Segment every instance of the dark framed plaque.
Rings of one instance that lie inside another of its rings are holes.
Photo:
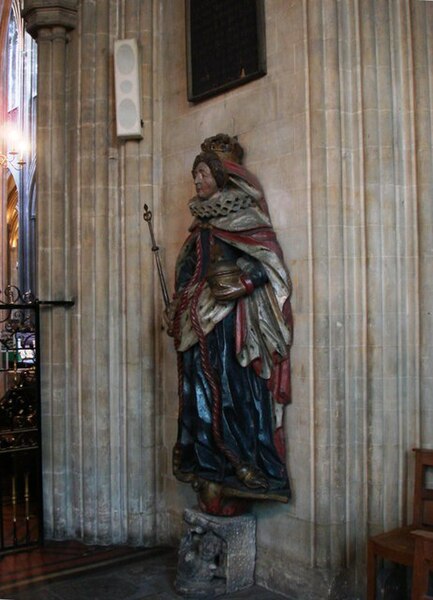
[[[266,74],[266,53],[264,7],[264,0],[186,0],[187,61],[188,71],[188,101],[198,102],[260,77]]]

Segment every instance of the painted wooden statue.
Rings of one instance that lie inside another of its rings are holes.
[[[231,515],[243,512],[247,499],[266,499],[288,502],[290,490],[285,461],[285,449],[282,425],[283,408],[290,400],[290,369],[289,354],[292,337],[292,324],[290,304],[291,282],[272,226],[262,188],[256,178],[242,166],[243,151],[236,138],[223,134],[204,140],[201,153],[195,158],[192,170],[196,193],[188,205],[194,219],[177,261],[175,293],[167,314],[169,333],[173,335],[178,357],[179,385],[179,419],[178,436],[173,453],[173,471],[178,480],[191,483],[197,492],[201,509],[211,514]]]

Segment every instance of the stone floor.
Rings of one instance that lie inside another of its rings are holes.
[[[42,583],[16,591],[3,592],[0,600],[173,600],[182,598],[174,592],[173,582],[175,577],[177,556],[175,551],[168,551],[156,556],[151,556],[125,564],[113,566]],[[281,600],[287,597],[266,590],[257,586],[242,591],[219,597],[223,599]]]

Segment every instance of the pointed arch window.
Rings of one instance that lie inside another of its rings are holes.
[[[35,218],[36,210],[34,180],[36,165],[35,149],[36,143],[37,69],[37,46],[35,40],[26,32],[21,14],[21,0],[9,0],[9,16],[0,23],[0,40],[2,44],[0,51],[0,65],[3,69],[0,84],[0,91],[5,101],[0,104],[0,152],[7,156],[9,171],[4,171],[0,180],[0,185],[3,189],[0,210],[1,223],[0,244],[3,250],[0,260],[0,290],[9,283],[8,278],[16,272],[10,266],[19,265],[17,276],[20,288],[26,290],[34,290],[36,285],[35,260],[36,249]],[[8,172],[13,176],[17,193],[16,210],[12,210],[10,205],[6,207],[6,197]],[[6,253],[17,254],[17,259],[10,260],[7,265]],[[8,13],[5,6],[2,14]],[[22,160],[21,168],[16,168]]]
[[[19,106],[20,100],[20,75],[21,71],[20,64],[19,47],[20,45],[19,32],[15,15],[13,10],[11,10],[8,32],[8,111],[10,112]]]

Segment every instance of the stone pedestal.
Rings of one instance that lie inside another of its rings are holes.
[[[251,515],[245,515],[234,517],[219,517],[206,514],[194,509],[185,509],[184,518],[188,528],[180,543],[177,575],[175,585],[177,593],[193,598],[210,598],[244,589],[254,584],[254,575],[256,548],[256,519]]]

